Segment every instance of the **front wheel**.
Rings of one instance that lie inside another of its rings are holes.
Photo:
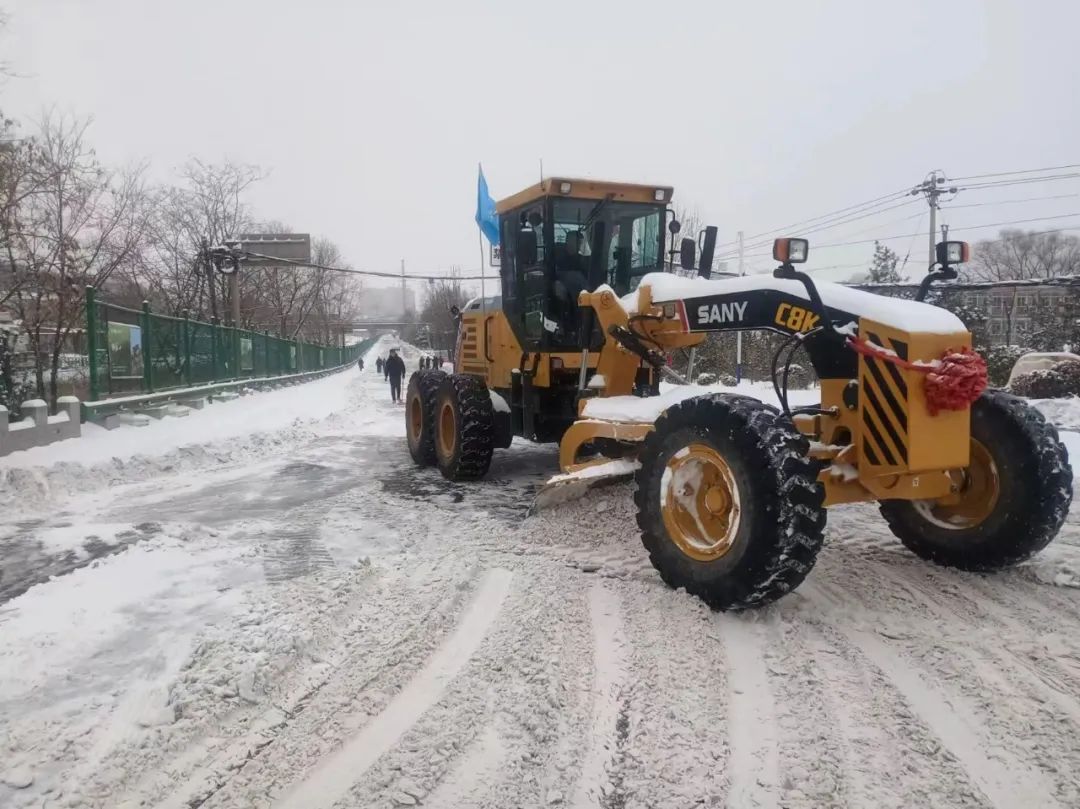
[[[1030,558],[1056,537],[1067,515],[1072,500],[1072,472],[1064,446],[1059,441],[1056,429],[1033,407],[1021,398],[997,390],[985,392],[971,407],[971,465],[953,474],[957,492],[947,498],[925,501],[883,501],[879,507],[892,532],[916,555],[941,565],[972,571],[994,571]]]
[[[772,407],[748,398],[715,394],[688,399],[666,410],[642,445],[635,497],[638,524],[651,560],[665,582],[699,597],[716,610],[733,610],[764,606],[796,588],[810,571],[822,544],[825,519],[823,487],[817,481],[819,464],[806,457],[808,442]]]

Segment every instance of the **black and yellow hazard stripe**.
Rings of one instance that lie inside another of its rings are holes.
[[[865,431],[863,438],[863,453],[873,466],[906,467],[908,463],[908,388],[902,370],[894,364],[875,357],[863,355],[860,359],[861,368],[862,418]],[[867,337],[873,344],[892,350],[902,359],[907,359],[908,344],[898,340],[884,340],[872,333],[867,333]]]

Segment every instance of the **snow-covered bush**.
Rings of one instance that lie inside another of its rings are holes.
[[[735,376],[731,374],[721,374],[719,378],[720,383],[724,385],[724,386],[733,387],[738,384]]]
[[[986,350],[984,358],[986,361],[990,386],[1001,387],[1006,385],[1013,368],[1017,361],[1024,355],[1031,352],[1029,348],[1015,345],[995,345]]]
[[[1013,379],[1009,390],[1019,396],[1042,399],[1047,398],[1061,398],[1068,395],[1065,380],[1060,373],[1053,369],[1039,369]]]
[[[717,374],[709,372],[702,372],[697,375],[696,382],[698,385],[707,386],[716,384],[718,378]]]
[[[1072,359],[1055,364],[1052,368],[1035,370],[1017,377],[1010,384],[1010,391],[1021,396],[1044,399],[1080,396],[1080,363]]]

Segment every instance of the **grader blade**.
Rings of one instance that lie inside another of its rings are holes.
[[[636,460],[626,459],[616,459],[588,464],[573,472],[554,476],[545,483],[537,493],[526,515],[531,516],[537,513],[580,498],[597,487],[629,481],[640,466]]]

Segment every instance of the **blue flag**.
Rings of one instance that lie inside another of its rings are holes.
[[[495,201],[491,198],[481,165],[479,169],[477,206],[475,219],[481,231],[491,244],[496,245],[500,244],[498,220]]]

